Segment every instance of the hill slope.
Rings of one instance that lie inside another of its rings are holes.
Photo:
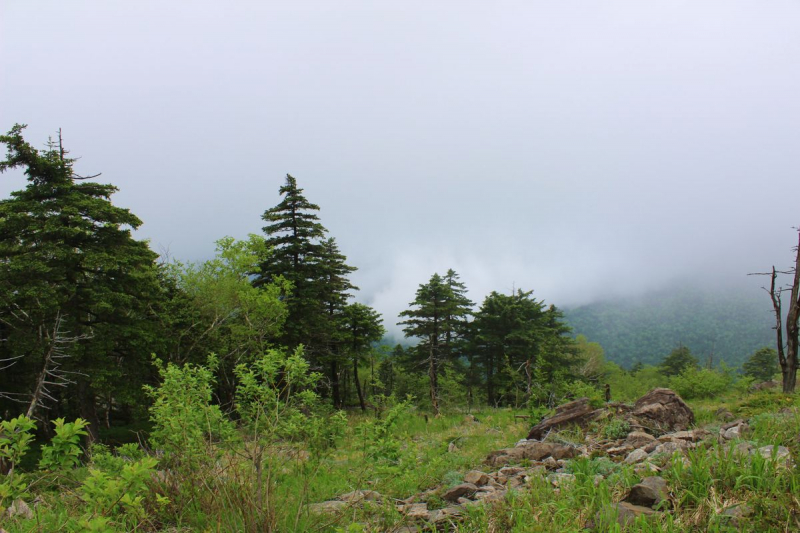
[[[640,297],[603,301],[565,310],[567,320],[577,334],[584,334],[591,341],[600,343],[605,350],[606,358],[628,368],[639,361],[646,364],[657,364],[672,350],[681,344],[688,346],[694,355],[704,363],[712,356],[715,365],[722,360],[731,365],[739,365],[753,352],[761,346],[774,346],[773,318],[768,298],[764,293],[752,290],[730,291],[699,289],[685,286],[650,293]]]

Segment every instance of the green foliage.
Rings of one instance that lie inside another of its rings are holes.
[[[162,383],[157,387],[145,386],[146,393],[154,401],[149,411],[153,427],[150,438],[153,446],[164,454],[164,460],[167,465],[190,472],[200,464],[214,461],[220,450],[213,446],[215,441],[225,441],[233,437],[233,426],[217,405],[212,404],[212,388],[214,381],[213,370],[218,363],[217,358],[210,356],[207,367],[189,364],[179,367],[171,363],[164,365],[160,361],[155,360]]]
[[[733,377],[731,373],[723,370],[705,369],[700,369],[687,365],[681,373],[671,378],[670,383],[672,388],[681,396],[686,399],[695,399],[712,398],[717,396],[728,390],[733,382]]]
[[[604,392],[600,390],[597,386],[581,381],[573,381],[564,385],[564,393],[567,397],[575,399],[585,397],[589,399],[590,405],[596,409],[601,407],[605,404]]]
[[[758,382],[770,381],[780,371],[777,351],[773,348],[767,347],[763,347],[753,353],[742,366],[743,373],[747,376],[752,378]]]
[[[567,322],[578,332],[603,345],[607,358],[626,368],[632,368],[637,361],[654,366],[680,342],[693,352],[704,357],[712,353],[735,365],[743,363],[750,354],[762,346],[774,343],[773,321],[770,313],[766,313],[762,294],[754,284],[735,290],[718,290],[701,287],[683,286],[672,286],[640,296],[596,302],[566,311]]]
[[[145,512],[144,501],[151,492],[147,485],[154,472],[157,460],[151,457],[144,457],[136,461],[130,462],[126,461],[118,472],[106,472],[98,469],[90,468],[88,475],[79,489],[79,494],[86,507],[86,511],[89,516],[109,516],[124,515],[129,521],[138,522],[145,518]],[[168,503],[163,498],[159,500],[162,505]]]
[[[83,429],[88,426],[88,422],[80,418],[71,423],[66,423],[62,417],[53,421],[55,434],[50,443],[42,447],[42,456],[39,464],[41,468],[56,471],[61,471],[73,468],[79,464],[82,451],[80,444],[80,438],[89,434]]]
[[[670,353],[661,363],[660,368],[661,372],[667,376],[676,376],[682,373],[687,367],[693,369],[698,367],[698,359],[692,355],[688,347],[684,346],[679,346]]]
[[[32,432],[36,429],[36,423],[25,415],[21,415],[13,419],[9,420],[0,421],[0,459],[10,467],[12,472],[29,449],[34,436]]]
[[[22,137],[24,126],[16,124],[0,141],[8,147],[7,158],[0,163],[0,172],[23,168],[28,182],[24,190],[12,192],[9,199],[0,200],[0,321],[3,325],[3,340],[0,344],[0,360],[12,356],[17,363],[0,373],[0,391],[19,395],[29,395],[37,391],[39,403],[48,398],[46,387],[54,382],[66,387],[66,396],[75,395],[83,406],[93,409],[97,393],[116,395],[120,399],[137,394],[147,354],[143,346],[158,337],[158,325],[149,307],[159,298],[155,264],[156,254],[150,250],[147,243],[134,240],[130,232],[142,224],[129,210],[112,205],[111,196],[118,190],[113,186],[78,179],[73,170],[73,161],[59,142],[51,142],[43,152],[31,146]],[[80,372],[74,383],[63,372]],[[13,412],[19,408],[7,405]]]

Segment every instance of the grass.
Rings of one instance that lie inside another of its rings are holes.
[[[427,490],[429,509],[445,507],[440,491],[461,482],[467,470],[486,468],[481,463],[489,452],[512,445],[528,431],[529,422],[515,420],[513,410],[486,409],[475,414],[479,423],[457,413],[429,419],[412,410],[401,416],[379,443],[365,430],[374,418],[360,413],[350,414],[346,433],[326,455],[311,458],[295,449],[274,450],[275,475],[271,499],[274,509],[267,526],[257,528],[246,514],[253,509],[252,492],[242,489],[253,482],[233,457],[220,475],[197,478],[197,505],[177,510],[174,505],[160,508],[148,500],[147,514],[136,531],[303,531],[347,533],[386,531],[403,523],[392,502]],[[699,446],[684,456],[662,457],[656,461],[671,491],[670,510],[650,519],[640,519],[625,530],[634,532],[735,531],[791,531],[800,529],[800,473],[776,458],[742,454],[735,443],[720,444],[713,442]],[[509,491],[507,497],[492,507],[469,507],[455,530],[465,532],[581,532],[590,520],[598,531],[620,531],[608,509],[611,503],[620,501],[641,477],[632,466],[601,456],[569,460],[565,470],[575,476],[574,482],[555,490],[545,477],[534,476],[524,491]],[[715,430],[720,424],[714,414],[722,405],[737,416],[749,418],[751,430],[745,437],[755,446],[771,444],[789,447],[794,457],[800,459],[800,398],[768,391],[691,403],[698,424]],[[78,483],[87,476],[87,468],[81,468],[68,478],[38,479],[31,474],[40,503],[34,520],[5,519],[0,526],[9,533],[88,530],[66,525],[80,513],[81,503],[76,495]],[[380,491],[386,502],[363,509],[353,507],[336,517],[308,514],[306,503],[326,501],[358,488]],[[587,433],[611,438],[621,438],[626,428],[613,420],[584,430],[574,429],[550,434],[549,439],[572,444],[584,443]],[[753,514],[737,527],[722,511],[745,503]],[[157,490],[169,495],[169,490],[163,486]]]

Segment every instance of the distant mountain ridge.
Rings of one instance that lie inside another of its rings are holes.
[[[775,345],[774,322],[768,297],[765,293],[750,289],[740,290],[707,289],[685,286],[650,292],[642,296],[603,301],[565,310],[565,315],[575,334],[583,334],[591,341],[601,343],[607,359],[628,368],[638,362],[656,365],[677,346],[684,344],[704,365],[711,356],[714,366],[723,360],[730,365],[739,365],[759,347]]]

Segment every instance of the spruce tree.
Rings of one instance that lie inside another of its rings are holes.
[[[89,428],[96,437],[98,418],[96,410],[97,395],[101,390],[109,403],[137,385],[130,374],[147,367],[148,343],[159,335],[149,314],[149,306],[159,293],[154,262],[157,256],[146,243],[132,239],[131,230],[140,227],[141,221],[128,210],[114,206],[109,199],[117,189],[113,186],[87,181],[74,173],[73,163],[60,141],[50,143],[44,152],[34,148],[22,138],[23,125],[15,125],[0,141],[7,146],[8,156],[0,165],[0,173],[21,167],[27,177],[28,186],[0,203],[0,322],[4,327],[4,343],[18,364],[4,370],[0,391],[9,386],[18,397],[31,401],[31,409],[60,395],[53,382],[63,385],[65,403],[93,424]],[[49,387],[36,385],[56,365],[61,379],[48,379]]]
[[[362,388],[358,373],[359,366],[370,349],[373,343],[380,341],[385,332],[380,315],[371,307],[357,303],[353,303],[344,308],[341,319],[341,334],[347,352],[351,358],[354,382],[362,411],[366,411],[365,392]]]
[[[440,411],[439,376],[446,360],[454,355],[455,341],[464,332],[466,319],[469,314],[472,303],[465,296],[465,288],[458,280],[458,275],[450,269],[446,277],[434,274],[427,284],[420,285],[414,301],[408,304],[413,307],[399,314],[407,319],[400,322],[406,337],[417,337],[422,341],[415,348],[417,364],[424,365],[427,369],[429,380],[429,394],[434,414],[438,415]]]

